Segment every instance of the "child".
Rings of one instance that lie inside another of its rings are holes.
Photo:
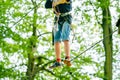
[[[70,31],[71,29],[70,28],[72,20],[72,16],[71,16],[70,12],[72,9],[72,1],[70,0],[46,0],[45,7],[45,8],[50,9],[48,8],[53,8],[53,11],[55,15],[54,23],[55,25],[53,32],[54,36],[53,35],[54,39],[54,43],[56,58],[56,62],[51,66],[49,67],[52,68],[53,68],[61,66],[61,41],[63,41],[64,45],[64,49],[66,57],[65,58],[64,63],[68,65],[66,66],[71,66],[70,59],[70,45],[69,41]]]

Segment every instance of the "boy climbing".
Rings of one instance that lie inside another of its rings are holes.
[[[70,31],[71,29],[70,28],[72,20],[72,16],[71,16],[70,12],[72,9],[72,1],[70,0],[46,0],[45,7],[45,8],[50,9],[48,8],[52,8],[55,15],[54,22],[55,28],[54,26],[53,33],[54,41],[53,39],[55,50],[56,58],[56,62],[51,66],[49,67],[52,68],[58,67],[62,65],[61,62],[61,41],[63,41],[64,45],[64,51],[66,56],[64,62],[64,64],[68,65],[66,66],[71,66],[70,57],[70,45],[69,41]]]

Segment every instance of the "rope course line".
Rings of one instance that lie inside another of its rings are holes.
[[[78,55],[69,61],[72,61],[77,58],[81,55],[89,50],[99,43],[105,39],[109,36],[116,32],[117,30],[118,32],[118,29],[112,32],[112,33],[108,35],[104,38],[95,43],[91,46],[82,52]],[[91,6],[92,4],[92,2],[90,1]],[[99,21],[98,23],[100,24]]]
[[[89,50],[102,41],[117,31],[118,31],[118,29],[112,32],[112,33],[108,35],[104,38],[95,43],[91,46],[82,52],[78,55],[69,61],[72,61],[76,59],[81,55],[88,51]]]
[[[82,52],[78,55],[72,59],[70,60],[72,61],[76,59],[81,55],[88,51],[89,50],[102,41],[117,31],[119,30],[118,29],[114,30],[111,34],[108,35],[104,38],[95,43],[84,51]],[[71,75],[74,75],[75,73],[76,72],[72,72],[70,70],[69,74]]]
[[[15,23],[10,27],[12,27],[16,25],[22,20],[33,10],[35,10],[33,9],[39,7],[39,5],[40,5],[42,1],[39,3],[29,11],[23,16],[22,17],[21,19],[20,19]]]

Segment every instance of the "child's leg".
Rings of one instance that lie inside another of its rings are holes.
[[[56,60],[57,62],[61,62],[61,43],[60,42],[56,42],[55,44],[55,48]]]
[[[66,56],[67,60],[70,60],[70,45],[69,41],[70,31],[70,24],[68,22],[64,22],[63,26],[62,27],[62,39],[64,43],[64,49]]]
[[[70,61],[70,45],[68,40],[65,40],[64,43],[64,49],[66,56],[67,60]]]

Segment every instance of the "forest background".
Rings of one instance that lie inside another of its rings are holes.
[[[45,9],[44,4],[45,4],[45,0],[0,0],[0,80],[120,80],[120,45],[120,37],[117,33],[117,27],[115,26],[117,21],[120,16],[120,0],[73,0],[73,11],[72,9],[73,20],[72,25],[73,23],[71,34],[71,51],[72,67],[63,66],[62,68],[50,70],[48,67],[53,63],[55,58],[54,53],[54,48],[52,44],[52,35],[51,31],[52,31],[54,15],[52,9],[49,10]],[[64,52],[62,52],[62,57],[63,59],[64,57]],[[62,47],[62,51],[63,51],[63,45]]]

